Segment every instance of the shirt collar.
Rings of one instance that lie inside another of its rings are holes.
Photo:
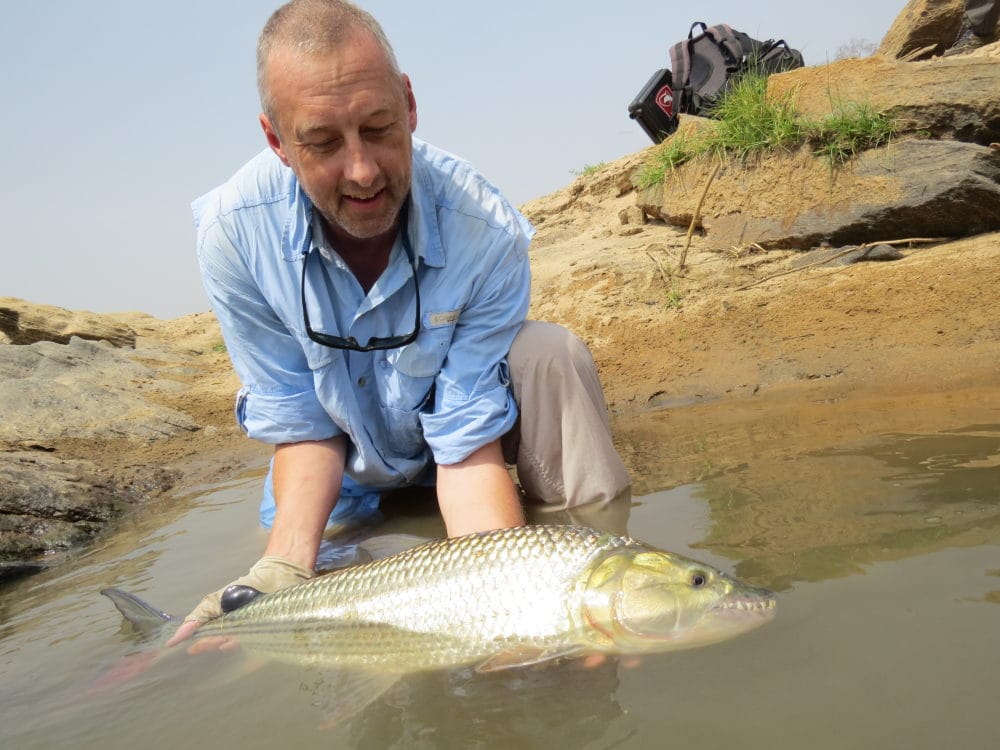
[[[411,206],[409,220],[410,240],[414,250],[427,266],[436,267],[445,267],[445,258],[432,179],[429,171],[431,165],[423,158],[418,158],[422,153],[422,149],[416,148],[420,141],[414,139],[415,143],[411,183]]]

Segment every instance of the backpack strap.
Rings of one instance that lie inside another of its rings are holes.
[[[800,52],[789,47],[784,39],[774,40],[769,39],[761,44],[752,57],[748,60],[748,64],[754,69],[766,75],[782,72],[804,66],[804,61]]]
[[[718,45],[715,39],[706,23],[700,21],[692,23],[686,40],[672,45],[669,51],[675,99],[674,114],[684,111],[695,111],[700,105],[698,98],[690,85],[690,79],[695,43],[703,37],[707,37]],[[696,36],[695,32],[700,26],[700,33]]]
[[[694,22],[689,29],[688,40],[694,40],[694,28],[701,26],[701,33],[705,33],[708,29],[708,26],[703,22]]]
[[[669,48],[670,68],[672,73],[674,90],[676,95],[686,89],[689,83],[691,68],[691,59],[695,28],[700,25],[703,29],[707,28],[703,22],[697,22],[692,25],[687,40],[673,45]],[[678,111],[675,106],[674,112]]]
[[[732,70],[738,69],[743,63],[746,53],[744,46],[739,39],[736,32],[727,24],[718,24],[705,30],[705,34],[720,48],[726,58],[727,66]]]

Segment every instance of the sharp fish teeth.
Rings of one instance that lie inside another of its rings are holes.
[[[734,609],[742,611],[761,611],[775,608],[775,601],[772,599],[754,599],[750,600],[744,599],[735,599],[727,602],[723,606],[728,609]]]

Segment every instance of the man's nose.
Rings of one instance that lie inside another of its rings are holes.
[[[345,179],[360,186],[367,187],[374,183],[379,170],[370,148],[362,139],[348,146],[346,157],[346,162],[344,170]]]

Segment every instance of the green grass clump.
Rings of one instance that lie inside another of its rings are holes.
[[[636,177],[641,190],[664,182],[668,175],[677,167],[686,162],[707,151],[703,136],[689,132],[676,134],[662,143],[652,160],[643,165]]]
[[[681,293],[672,285],[666,292],[665,295],[666,296],[665,305],[667,308],[677,310],[681,308],[683,298]]]
[[[826,158],[833,167],[845,164],[860,152],[887,144],[891,140],[894,130],[893,120],[867,104],[849,104],[840,106],[836,111],[821,122],[819,132],[809,139],[815,143],[814,154]]]
[[[722,158],[746,160],[762,153],[796,148],[807,142],[813,146],[813,153],[828,160],[832,167],[841,166],[862,151],[889,143],[894,129],[892,120],[869,105],[850,104],[839,106],[833,114],[819,122],[807,120],[796,112],[794,99],[790,94],[780,97],[768,96],[766,76],[747,74],[736,81],[726,92],[712,112],[715,124],[698,132],[689,131],[677,133],[665,141],[638,174],[639,187],[643,189],[662,183],[676,167],[706,153]]]
[[[596,164],[587,164],[580,170],[571,170],[571,173],[578,176],[588,176],[592,175],[601,169],[607,166],[607,162],[601,162]]]
[[[768,97],[766,77],[755,75],[745,75],[729,88],[713,111],[713,117],[718,120],[718,125],[707,139],[709,149],[720,156],[733,155],[743,160],[763,151],[794,148],[804,140],[806,133],[802,119],[797,115],[792,97],[787,95],[779,98]]]

